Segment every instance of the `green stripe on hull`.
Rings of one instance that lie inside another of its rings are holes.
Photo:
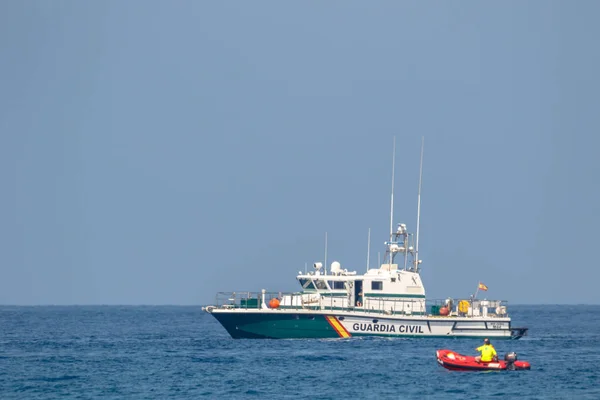
[[[480,336],[454,335],[407,335],[403,334],[399,335],[398,334],[362,333],[351,333],[352,336],[356,337],[375,336],[379,337],[396,338],[429,338],[442,339],[440,338],[449,339],[481,339],[485,337],[489,338],[491,340],[495,340],[514,339],[509,336],[498,336],[482,335]]]
[[[307,338],[338,338],[339,336],[330,324],[325,320],[325,315],[269,314],[243,313],[213,313],[212,315],[218,320],[233,338],[278,338],[282,339]]]

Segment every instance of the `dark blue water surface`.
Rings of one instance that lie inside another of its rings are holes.
[[[315,399],[366,398],[430,399],[441,398],[600,399],[600,306],[512,306],[513,325],[530,327],[529,336],[517,341],[499,341],[495,343],[498,352],[516,351],[521,359],[531,361],[532,371],[490,372],[450,372],[436,364],[435,349],[446,348],[471,355],[481,342],[475,339],[387,339],[383,338],[320,340],[232,340],[212,316],[201,311],[199,307],[0,307],[0,399],[116,398],[123,399],[261,398],[266,399],[307,398]]]

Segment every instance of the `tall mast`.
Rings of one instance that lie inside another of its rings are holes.
[[[325,248],[324,265],[324,275],[327,275],[327,244],[328,246],[327,239],[327,232],[325,232]]]
[[[395,163],[395,135],[393,138],[393,148],[392,169],[392,173],[391,196],[391,204],[390,209],[391,207],[390,216],[390,245],[393,240],[393,222],[394,200],[394,185]],[[389,264],[391,269],[392,259],[392,252],[390,247],[388,244],[389,256]]]
[[[418,195],[417,218],[416,236],[415,249],[415,272],[418,272],[419,266],[418,250],[419,248],[419,239],[420,217],[421,191],[422,181],[422,173],[423,157],[424,141],[424,137],[422,137],[422,142],[420,160],[419,178]]]
[[[394,200],[394,183],[395,161],[395,137],[394,135],[393,142],[393,148],[392,169],[392,173],[391,194],[391,201],[390,222],[390,242],[393,238],[393,214],[394,208],[393,210]]]
[[[366,270],[368,273],[370,261],[370,229],[369,227],[368,234],[368,241],[367,258],[367,268]]]

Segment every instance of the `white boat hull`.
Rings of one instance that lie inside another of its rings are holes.
[[[246,310],[208,307],[206,310],[214,316],[234,338],[346,338],[358,336],[417,337],[477,338],[518,339],[526,333],[526,328],[512,328],[510,318],[407,316],[398,316],[356,312],[334,312],[322,310],[294,310],[250,309]]]

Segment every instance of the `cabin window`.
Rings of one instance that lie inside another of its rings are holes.
[[[315,282],[317,290],[318,289],[323,290],[327,289],[327,288],[326,284],[324,280],[316,280]]]
[[[299,282],[304,289],[315,289],[315,287],[311,281],[310,279],[302,278],[304,279],[299,279]]]
[[[371,289],[374,290],[382,290],[383,282],[379,281],[372,281],[371,284]]]
[[[343,281],[328,281],[329,286],[332,290],[339,289],[345,289],[345,286]]]

